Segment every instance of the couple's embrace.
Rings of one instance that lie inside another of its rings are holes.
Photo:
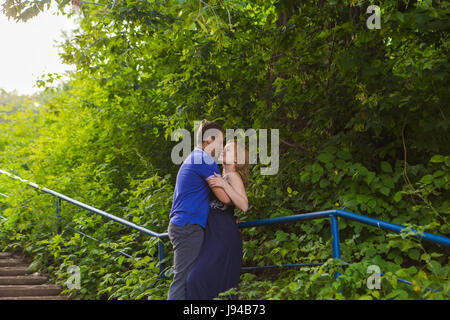
[[[245,212],[248,207],[246,192],[249,176],[249,157],[248,152],[238,141],[230,141],[224,146],[224,131],[222,127],[214,122],[204,120],[197,131],[197,145],[190,155],[185,159],[178,172],[174,194],[168,230],[169,237],[174,249],[174,277],[169,289],[168,300],[210,300],[218,297],[219,293],[238,287],[242,262],[242,243],[241,234],[237,225],[238,220],[234,215],[235,206]],[[223,165],[223,175],[220,174],[219,168],[214,158],[217,154]]]

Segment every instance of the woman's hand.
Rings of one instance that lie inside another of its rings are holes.
[[[238,217],[236,217],[236,224],[239,224],[241,222],[246,222],[239,219],[241,218]],[[239,232],[242,233],[242,228],[239,228]]]
[[[223,178],[223,177],[214,172],[215,177],[212,177],[208,179],[208,183],[211,188],[216,187],[220,187],[224,189],[225,189],[228,184]]]

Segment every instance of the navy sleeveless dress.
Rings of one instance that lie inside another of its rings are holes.
[[[218,297],[219,293],[226,291],[232,288],[238,288],[242,263],[242,238],[236,223],[236,218],[234,215],[234,205],[225,205],[215,197],[214,193],[211,193],[210,200],[210,211],[208,216],[204,239],[200,252],[189,273],[187,279],[187,300],[211,300]],[[229,299],[237,299],[237,295],[228,296]]]

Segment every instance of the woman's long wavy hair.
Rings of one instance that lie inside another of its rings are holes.
[[[249,152],[247,148],[240,143],[236,140],[233,141],[234,145],[235,157],[235,161],[237,162],[238,156],[238,154],[244,154],[245,160],[244,158],[244,163],[239,163],[235,163],[235,170],[240,176],[246,189],[249,184]]]

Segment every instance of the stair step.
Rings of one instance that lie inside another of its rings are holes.
[[[12,258],[6,258],[4,259],[0,259],[0,267],[12,266],[23,265],[24,263],[25,262],[21,259],[16,258],[10,259]]]
[[[29,274],[28,267],[26,266],[16,266],[12,267],[0,267],[0,276],[13,276],[24,275]]]
[[[0,252],[0,259],[11,258],[13,255],[9,252]]]
[[[0,285],[0,297],[13,297],[34,296],[50,296],[57,295],[61,292],[61,288],[59,286],[50,284],[51,285]]]
[[[0,285],[34,285],[41,284],[45,283],[48,279],[44,276],[38,276],[31,275],[27,276],[4,276],[0,277]]]
[[[0,297],[0,300],[68,300],[68,297],[66,296],[56,295],[58,296],[27,296],[9,297]]]
[[[0,300],[68,300],[69,296],[61,295],[62,287],[54,284],[49,284],[47,277],[36,272],[32,274],[27,263],[21,254],[16,254],[9,252],[0,252]]]

